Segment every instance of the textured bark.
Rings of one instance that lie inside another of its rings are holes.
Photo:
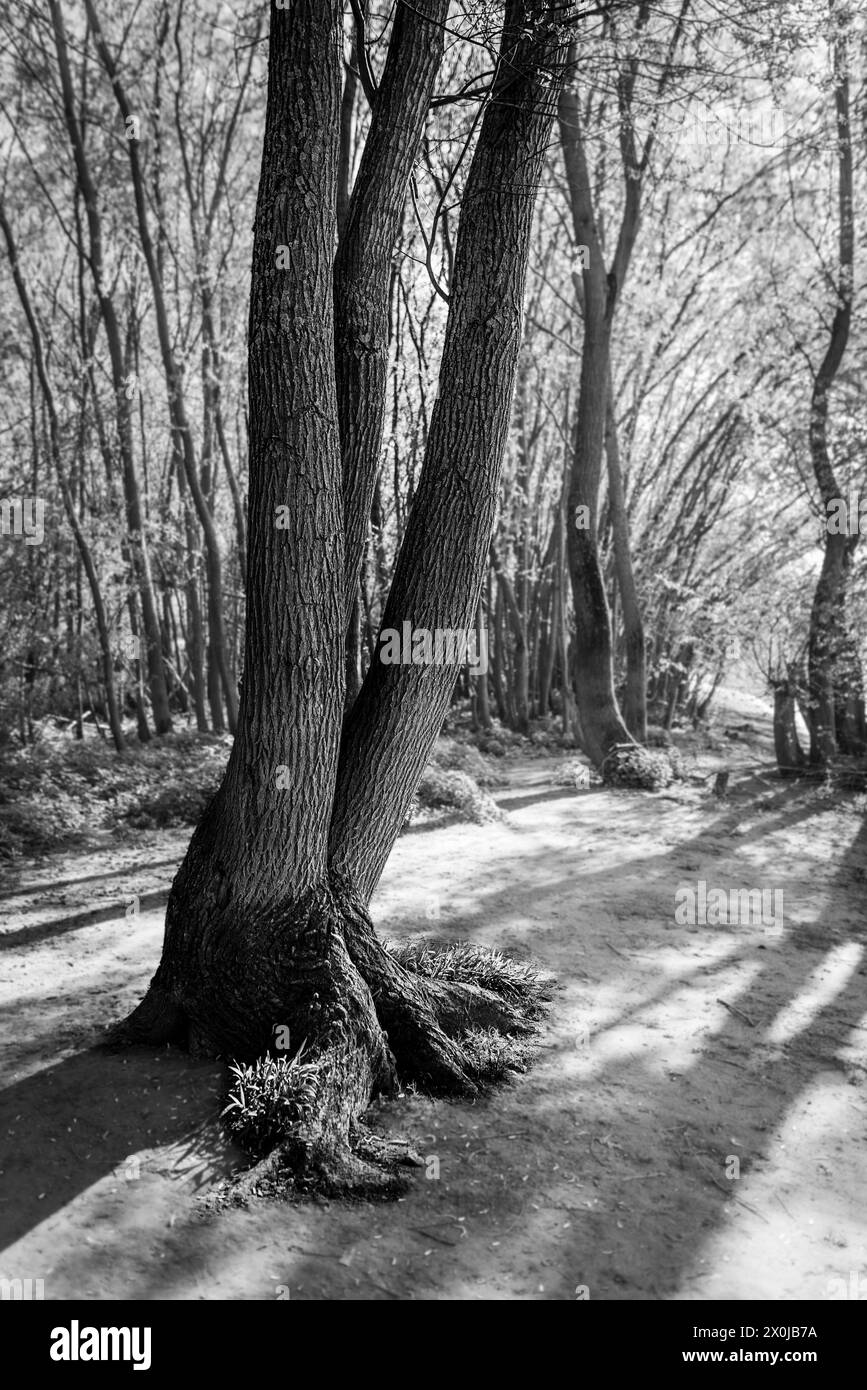
[[[432,412],[426,454],[381,627],[400,630],[405,620],[415,628],[467,630],[473,622],[489,548],[521,338],[524,285],[534,205],[553,117],[545,70],[563,60],[560,37],[541,27],[522,30],[523,4],[509,4],[501,47],[511,61],[501,66],[481,127],[463,198],[449,314],[440,371],[439,394]],[[346,727],[331,832],[331,861],[335,870],[352,882],[366,902],[377,883],[447,709],[457,673],[456,667],[387,665],[375,658]]]
[[[347,627],[358,598],[358,575],[369,522],[375,481],[378,471],[386,400],[391,262],[402,221],[407,188],[420,146],[434,85],[442,56],[448,0],[418,0],[411,6],[399,0],[385,67],[374,101],[371,124],[346,216],[335,264],[334,281],[337,388],[342,451],[345,529],[345,614]]]
[[[262,916],[296,902],[325,879],[327,834],[336,768],[343,697],[342,506],[330,288],[336,221],[337,112],[339,108],[340,3],[300,2],[289,11],[273,10],[266,128],[255,224],[249,335],[249,551],[245,656],[239,724],[223,783],[194,835],[169,897],[163,958],[151,991],[220,1051],[239,1042],[213,1015],[223,982],[199,980],[202,963],[224,936],[255,934]],[[243,993],[243,1009],[254,1009],[246,983],[236,976],[229,994]],[[291,270],[277,266],[277,247],[290,247]]]
[[[115,1035],[116,1042],[184,1040],[197,1051],[253,1060],[269,1049],[275,1027],[285,1027],[316,1069],[316,1101],[272,1161],[327,1189],[390,1187],[391,1179],[359,1153],[358,1124],[373,1094],[393,1087],[396,1075],[448,1091],[475,1089],[474,1065],[460,1039],[474,1027],[525,1032],[527,1011],[508,991],[425,978],[401,965],[376,939],[365,905],[398,831],[448,702],[457,668],[392,668],[375,661],[344,731],[337,788],[344,688],[343,490],[335,374],[332,262],[336,231],[342,0],[296,0],[288,11],[272,8],[266,126],[255,227],[249,339],[250,467],[246,650],[238,729],[224,781],[196,830],[170,895],[162,960],[144,1001]],[[465,627],[473,617],[487,554],[519,344],[530,225],[551,122],[542,70],[559,54],[556,38],[542,28],[523,29],[524,5],[512,1],[503,41],[510,58],[484,119],[465,197],[438,402],[428,452],[386,614],[386,626],[407,616],[424,627]],[[291,270],[275,267],[279,245],[290,247]]]

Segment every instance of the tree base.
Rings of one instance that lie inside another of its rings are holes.
[[[420,1162],[405,1141],[377,1137],[362,1121],[372,1099],[410,1083],[429,1094],[472,1095],[530,1065],[532,1040],[549,994],[545,981],[530,967],[469,944],[442,948],[406,943],[388,949],[376,936],[366,908],[345,884],[316,890],[291,909],[240,922],[225,909],[173,931],[177,910],[170,901],[163,959],[146,997],[129,1018],[109,1032],[109,1047],[178,1043],[197,1055],[230,1059],[235,1079],[224,1114],[226,1129],[258,1162],[215,1194],[214,1204],[245,1203],[254,1197],[289,1193],[394,1198],[407,1189],[406,1169]],[[185,948],[183,956],[172,948],[179,939]],[[206,951],[209,969],[200,968]]]

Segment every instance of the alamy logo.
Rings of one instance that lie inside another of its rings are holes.
[[[51,1333],[50,1358],[56,1361],[132,1361],[134,1370],[148,1370],[151,1364],[151,1329],[135,1327],[98,1327],[87,1326],[80,1328],[78,1320],[73,1319],[69,1327],[55,1327]]]
[[[468,663],[471,675],[484,675],[488,669],[487,629],[434,629],[414,628],[409,621],[403,621],[401,632],[391,628],[381,629],[379,636],[379,660],[386,665],[447,665],[461,666]]]
[[[729,889],[709,888],[706,881],[700,879],[695,886],[681,886],[675,893],[675,924],[680,925],[759,925],[781,927],[783,923],[783,889]]]
[[[44,522],[45,504],[43,499],[37,498],[0,499],[0,536],[23,536],[26,545],[42,544],[44,538]]]

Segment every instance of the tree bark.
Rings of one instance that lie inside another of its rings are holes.
[[[272,6],[267,111],[254,241],[249,340],[250,467],[246,650],[238,730],[223,783],[201,821],[170,893],[162,959],[146,998],[114,1038],[119,1041],[184,1039],[196,1050],[253,1060],[269,1049],[275,1028],[286,1026],[315,1072],[315,1101],[280,1149],[279,1161],[330,1190],[392,1183],[356,1150],[359,1119],[374,1092],[392,1088],[396,1075],[447,1090],[475,1088],[474,1062],[460,1038],[476,1025],[512,1033],[525,1027],[526,1011],[503,989],[429,978],[402,965],[376,938],[365,906],[398,831],[447,707],[457,668],[372,665],[343,734],[345,599],[342,471],[335,370],[332,262],[336,225],[342,25],[342,0],[296,0],[287,11]],[[502,42],[508,56],[493,89],[466,187],[440,385],[424,467],[386,611],[387,627],[409,617],[422,627],[466,627],[474,614],[489,544],[521,330],[521,309],[533,208],[552,120],[545,76],[561,52],[557,29],[510,0]],[[290,247],[290,271],[274,266],[279,245]]]
[[[835,113],[837,124],[838,202],[838,300],[827,349],[814,380],[810,416],[810,454],[826,517],[830,503],[842,498],[830,456],[828,437],[829,395],[846,350],[850,333],[854,286],[853,164],[846,37],[840,32],[833,43]],[[846,671],[852,647],[846,627],[846,599],[850,564],[859,536],[855,535],[826,533],[822,566],[811,609],[808,655],[811,762],[825,765],[839,749],[836,709],[850,697],[849,683],[854,673]]]
[[[540,67],[563,61],[562,43],[542,24],[521,33],[524,5],[512,2],[508,7],[501,46],[511,59],[499,71],[482,124],[464,193],[437,399],[432,412],[425,458],[381,627],[401,631],[404,620],[416,628],[469,630],[486,568],[521,339],[525,277],[534,205],[554,113]],[[374,659],[348,723],[341,759],[331,833],[331,862],[367,902],[381,874],[449,705],[457,671],[455,667],[387,664]]]
[[[448,0],[416,0],[411,6],[399,0],[381,83],[374,96],[371,123],[346,215],[334,269],[337,392],[341,437],[344,498],[345,550],[344,570],[346,626],[358,599],[358,579],[380,459],[386,397],[389,332],[389,299],[394,249],[400,231],[408,183],[419,151],[434,85],[442,57]]]

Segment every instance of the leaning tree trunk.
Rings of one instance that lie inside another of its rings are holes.
[[[345,598],[342,466],[338,421],[331,265],[336,234],[342,0],[296,0],[287,11],[272,6],[267,111],[254,240],[249,338],[250,462],[246,648],[238,731],[223,783],[197,828],[170,894],[162,959],[144,1002],[116,1034],[117,1041],[185,1039],[197,1050],[252,1060],[267,1051],[277,1028],[287,1029],[313,1077],[299,1118],[276,1158],[331,1189],[390,1182],[351,1148],[369,1098],[402,1077],[449,1089],[474,1087],[472,1054],[458,1041],[473,1025],[515,1031],[524,1025],[521,1008],[502,991],[428,979],[401,966],[376,938],[366,909],[448,706],[457,667],[372,665],[343,733]],[[439,389],[423,468],[383,625],[466,628],[473,618],[488,551],[521,331],[522,302],[533,210],[551,125],[547,72],[563,57],[557,27],[540,22],[547,8],[510,0],[501,44],[510,61],[500,65],[466,183]],[[291,248],[288,272],[274,256],[279,245]]]
[[[418,155],[443,50],[449,0],[418,0],[412,5],[398,3],[384,72],[378,89],[366,91],[372,106],[371,125],[341,230],[334,270],[335,333],[338,399],[343,476],[345,551],[344,569],[346,622],[349,627],[358,604],[358,579],[379,466],[386,396],[389,340],[389,296],[394,251],[401,227],[408,184]]]

